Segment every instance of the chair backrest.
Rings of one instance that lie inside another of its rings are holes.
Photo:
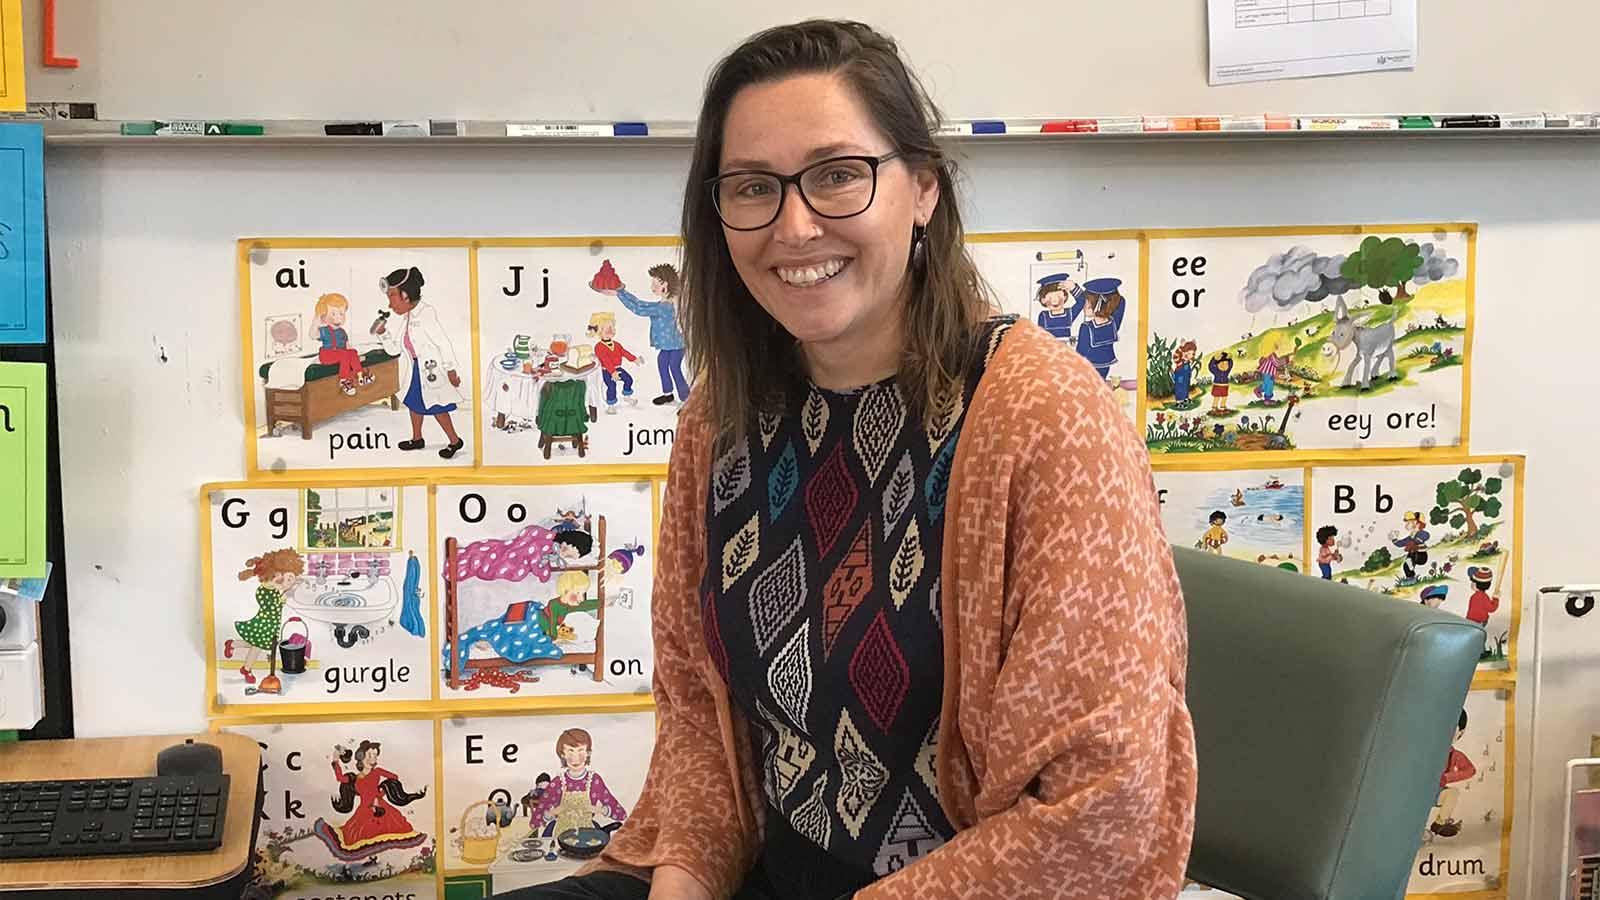
[[[1252,900],[1344,900],[1398,897],[1403,892],[1484,642],[1479,626],[1419,603],[1185,548],[1173,548],[1188,615],[1190,650],[1187,697],[1196,733],[1199,777],[1195,835],[1188,871],[1189,878]]]

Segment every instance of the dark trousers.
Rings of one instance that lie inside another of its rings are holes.
[[[858,870],[835,858],[794,831],[785,818],[771,813],[762,853],[732,900],[843,900],[874,880],[874,873]],[[518,900],[648,900],[649,884],[628,875],[614,872],[597,872],[583,878],[569,877],[555,882],[517,890],[501,896]],[[768,872],[779,873],[775,879]]]
[[[647,900],[650,889],[649,883],[621,873],[602,871],[581,877],[571,876],[557,881],[516,890],[506,894],[496,894],[495,897],[511,900]],[[757,866],[733,900],[774,900],[762,868]]]

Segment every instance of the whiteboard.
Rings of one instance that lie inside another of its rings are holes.
[[[599,152],[572,148],[420,147],[234,149],[51,149],[47,169],[76,729],[83,736],[186,731],[203,726],[205,711],[197,495],[201,482],[245,477],[234,239],[261,234],[422,236],[429,235],[670,234],[675,227],[686,149],[638,145]],[[1542,583],[1595,581],[1593,529],[1585,514],[1600,506],[1600,473],[1578,460],[1600,442],[1600,420],[1589,414],[1600,313],[1583,263],[1600,243],[1600,186],[1591,142],[1482,139],[1467,142],[1053,145],[965,145],[973,231],[1424,221],[1480,222],[1471,448],[1476,453],[1527,452],[1525,598]],[[1534,759],[1519,753],[1518,778],[1541,769],[1536,851],[1542,868],[1536,897],[1554,896],[1560,772],[1564,758],[1585,753],[1600,710],[1591,659],[1600,623],[1593,617],[1546,628],[1546,695]],[[1527,819],[1520,786],[1513,887],[1520,892]],[[1516,709],[1526,729],[1531,655]]]
[[[96,101],[101,118],[528,119],[692,121],[712,62],[755,30],[810,15],[857,17],[896,36],[950,119],[1065,115],[1592,111],[1600,109],[1600,63],[1586,45],[1600,27],[1600,6],[1578,0],[1529,4],[1420,0],[1417,70],[1207,88],[1205,0],[1123,0],[1116,2],[923,3],[904,0],[826,0],[799,6],[765,0],[740,4],[697,0],[559,3],[524,0],[272,0],[76,0],[58,5],[57,53],[81,58],[78,70],[45,69],[29,56],[28,97],[41,101]],[[26,22],[37,23],[40,0],[24,0]]]

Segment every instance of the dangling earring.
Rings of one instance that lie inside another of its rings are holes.
[[[919,265],[924,261],[927,230],[925,225],[919,223],[913,226],[909,263],[913,265]]]

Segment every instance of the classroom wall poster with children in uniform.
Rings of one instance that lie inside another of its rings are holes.
[[[1081,355],[1103,380],[1125,414],[1134,419],[1139,380],[1139,336],[1141,332],[1141,241],[1133,233],[1041,233],[973,235],[968,247],[983,278],[995,294],[1003,311],[1032,321]]]

